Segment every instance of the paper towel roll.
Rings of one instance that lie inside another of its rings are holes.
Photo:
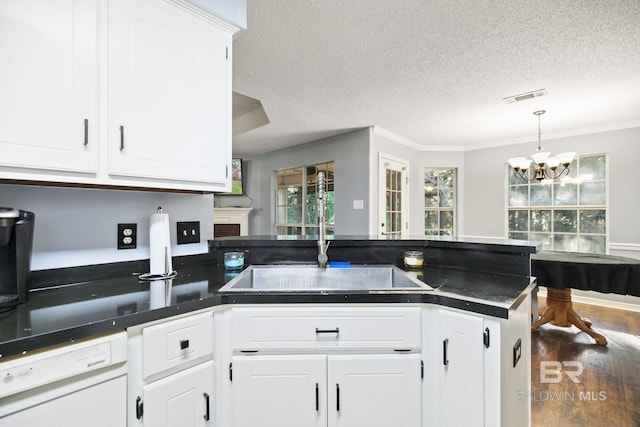
[[[165,275],[173,272],[172,264],[169,219],[169,215],[161,212],[163,211],[159,208],[157,213],[151,215],[150,220],[149,244],[150,246],[150,274],[155,275]]]

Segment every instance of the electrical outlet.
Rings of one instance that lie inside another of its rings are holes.
[[[198,243],[200,242],[200,221],[192,221],[190,222],[177,222],[177,245],[183,244]]]
[[[135,249],[137,245],[137,223],[118,223],[117,246],[118,249]]]

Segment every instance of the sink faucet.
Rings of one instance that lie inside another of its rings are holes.
[[[328,261],[327,250],[329,246],[329,242],[326,241],[325,203],[324,199],[325,181],[325,176],[324,172],[318,172],[318,190],[317,194],[318,202],[318,243],[317,241],[318,249],[318,266],[325,269]]]

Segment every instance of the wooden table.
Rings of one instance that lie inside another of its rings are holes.
[[[543,251],[531,256],[531,275],[538,278],[538,285],[548,287],[547,305],[540,318],[532,324],[532,330],[538,330],[540,326],[550,322],[555,326],[566,327],[575,326],[589,335],[600,345],[607,345],[606,337],[593,331],[589,320],[581,318],[572,307],[571,289],[592,290],[605,293],[613,293],[640,296],[640,260],[631,258],[598,254],[552,251]]]

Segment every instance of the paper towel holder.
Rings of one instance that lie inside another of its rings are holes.
[[[151,273],[151,272],[140,275],[139,278],[142,281],[151,281],[156,280],[171,279],[177,276],[177,271],[172,269],[172,265],[170,251],[170,247],[166,245],[169,243],[165,239],[164,244],[164,273]],[[162,216],[162,207],[159,206],[157,209],[157,214]],[[164,219],[167,221],[166,228],[168,232],[168,217]],[[151,242],[151,236],[150,238],[150,244]],[[168,234],[166,238],[168,239]]]

